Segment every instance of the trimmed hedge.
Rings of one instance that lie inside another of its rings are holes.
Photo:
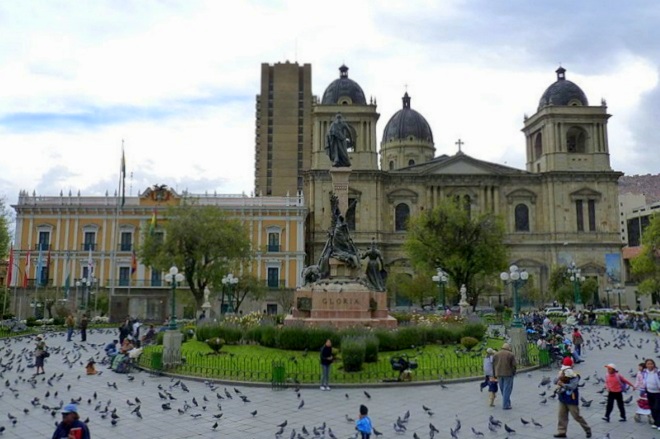
[[[366,352],[366,345],[364,337],[353,337],[349,336],[341,339],[341,352],[344,371],[349,372],[353,372],[360,371],[365,360]]]
[[[363,337],[365,344],[365,363],[375,363],[378,361],[379,341],[375,335],[371,334]]]

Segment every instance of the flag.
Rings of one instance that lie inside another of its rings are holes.
[[[91,251],[92,246],[89,246],[89,251],[87,265],[88,270],[87,271],[87,278],[90,283],[93,278],[94,270],[94,266],[92,256],[92,249]]]
[[[124,154],[123,139],[122,142],[122,154],[120,167],[121,187],[121,206],[122,208],[125,204],[125,185],[126,171],[125,152]]]
[[[132,276],[135,272],[137,268],[137,260],[135,251],[134,249],[132,253],[131,268],[131,274]]]
[[[50,245],[47,253],[46,264],[46,274],[45,279],[46,277],[46,283],[48,283],[49,275],[50,273],[51,257]]]
[[[28,284],[28,278],[31,267],[31,263],[30,252],[29,249],[26,255],[26,260],[24,273],[23,282],[23,288],[27,288]]]
[[[10,246],[9,261],[9,263],[7,271],[7,286],[11,286],[12,277],[13,273],[13,266],[14,262],[13,253],[14,253],[13,248],[13,242]]]
[[[64,284],[65,292],[65,298],[68,299],[69,295],[71,282],[70,275],[70,254],[71,253],[67,252],[66,267],[65,286]]]
[[[38,286],[42,286],[42,281],[43,275],[42,277],[43,263],[43,253],[41,249],[41,245],[39,245],[39,250],[37,264],[35,276],[36,280],[36,285]]]
[[[157,212],[156,208],[154,208],[150,224],[150,234],[153,235],[157,226]]]

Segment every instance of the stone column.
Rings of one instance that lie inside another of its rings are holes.
[[[329,171],[332,179],[333,192],[338,198],[339,207],[342,215],[345,217],[348,209],[348,197],[349,179],[352,168],[348,167],[331,167]]]
[[[163,344],[163,366],[172,366],[181,364],[181,349],[183,334],[178,330],[168,330],[164,333]]]
[[[510,341],[511,347],[517,362],[518,367],[530,365],[529,364],[527,348],[527,336],[525,328],[509,328],[508,332],[510,337]]]

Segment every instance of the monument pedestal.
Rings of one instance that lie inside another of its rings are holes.
[[[528,366],[529,364],[527,348],[527,334],[525,328],[511,327],[508,331],[510,338],[512,351],[516,359],[516,362],[520,368],[520,366]]]
[[[344,214],[346,214],[348,207],[348,200],[349,178],[353,168],[347,167],[334,167],[329,170],[332,180],[333,188],[333,192],[338,198],[340,211]]]
[[[183,338],[183,334],[177,330],[168,330],[164,333],[163,344],[163,365],[167,367],[173,366],[181,364],[181,347]]]

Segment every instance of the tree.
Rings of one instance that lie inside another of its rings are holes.
[[[575,304],[575,287],[568,274],[568,267],[563,265],[553,267],[550,276],[549,285],[549,289],[555,299],[564,307],[568,302]],[[598,291],[598,281],[593,278],[589,278],[580,284],[579,292],[581,303],[587,303],[595,301],[596,292]]]
[[[4,260],[7,259],[9,253],[11,238],[10,228],[11,222],[11,215],[6,206],[4,198],[0,198],[0,260]]]
[[[245,274],[240,277],[239,281],[232,291],[232,296],[233,300],[232,307],[237,314],[245,299],[249,296],[253,300],[260,300],[265,296],[267,289],[263,282],[261,281],[255,276],[251,274]],[[224,302],[225,294],[224,290],[223,290],[221,302],[221,307]]]
[[[464,283],[468,289],[469,299],[472,304],[476,305],[481,289],[474,280],[479,276],[495,276],[507,266],[507,252],[504,242],[504,229],[501,219],[490,213],[472,215],[464,208],[451,201],[445,201],[431,211],[425,211],[410,220],[409,229],[404,246],[412,264],[420,271],[433,274],[438,266],[449,274],[450,280],[458,289]]]
[[[185,278],[198,310],[203,304],[205,287],[210,286],[217,290],[221,288],[221,278],[232,270],[237,271],[248,262],[252,254],[249,234],[242,222],[230,218],[217,207],[185,204],[168,209],[164,223],[164,235],[152,230],[145,231],[142,245],[137,252],[142,264],[166,271],[173,265],[179,267]]]
[[[640,253],[630,261],[633,275],[640,280],[638,287],[639,293],[646,295],[652,295],[654,304],[660,296],[660,214],[654,214],[649,224],[644,231],[642,235],[642,249]]]

